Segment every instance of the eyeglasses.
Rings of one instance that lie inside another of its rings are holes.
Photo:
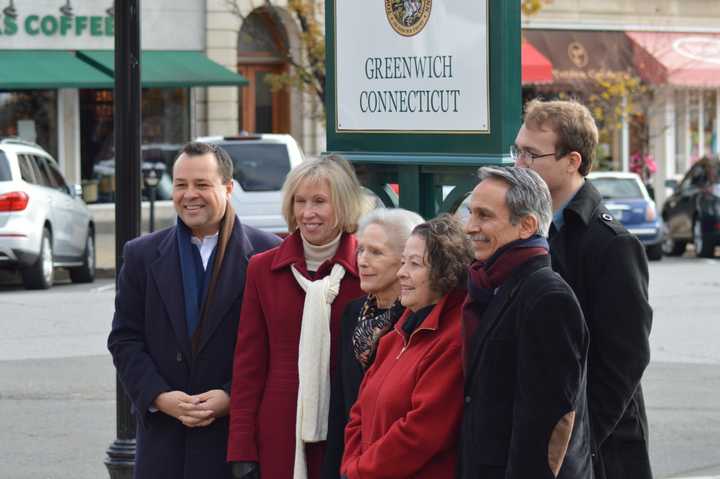
[[[510,146],[510,156],[513,161],[516,162],[519,160],[528,165],[532,165],[535,160],[538,159],[551,156],[556,156],[556,152],[547,153],[543,154],[535,154],[531,152],[524,149],[519,148],[515,145]]]

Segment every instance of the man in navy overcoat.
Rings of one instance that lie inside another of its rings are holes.
[[[192,142],[184,147],[173,168],[173,202],[178,215],[177,225],[127,242],[123,252],[124,263],[119,274],[115,313],[108,345],[121,382],[131,400],[137,423],[137,445],[135,479],[231,478],[230,469],[225,460],[228,430],[227,416],[234,349],[243,294],[246,267],[250,256],[279,244],[278,237],[239,223],[229,202],[232,186],[232,161],[224,150],[214,145]]]

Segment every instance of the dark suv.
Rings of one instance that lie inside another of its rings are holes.
[[[701,257],[714,257],[715,246],[720,244],[720,161],[716,159],[703,158],[694,164],[672,194],[666,201],[663,207],[662,214],[666,231],[663,246],[664,253],[668,255],[682,255],[688,242],[693,242],[696,254]]]

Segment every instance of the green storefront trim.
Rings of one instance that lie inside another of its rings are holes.
[[[141,55],[141,79],[143,88],[180,88],[200,86],[244,86],[249,83],[244,77],[209,59],[204,53],[196,51],[143,51]],[[82,50],[77,52],[78,58],[110,76],[114,76],[114,50]]]
[[[48,90],[66,88],[113,88],[114,82],[113,77],[79,59],[73,51],[31,50],[0,50],[0,90]]]

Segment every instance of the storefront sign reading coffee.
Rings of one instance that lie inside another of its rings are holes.
[[[487,132],[489,128],[488,67],[488,0],[454,0],[451,8],[441,0],[386,0],[382,2],[359,2],[352,0],[337,0],[335,4],[335,22],[336,48],[335,55],[337,104],[336,131],[345,131]]]
[[[113,16],[55,15],[30,14],[23,17],[3,15],[0,27],[0,36],[14,36],[22,33],[29,36],[64,37],[80,37],[87,36],[98,37],[103,36],[114,37],[114,20]]]
[[[113,10],[114,0],[0,0],[0,50],[109,50],[114,48],[115,20]],[[150,0],[141,2],[141,37],[144,50],[200,50],[204,49],[205,21],[197,6],[198,0]],[[182,35],[178,35],[178,25],[182,25]]]

